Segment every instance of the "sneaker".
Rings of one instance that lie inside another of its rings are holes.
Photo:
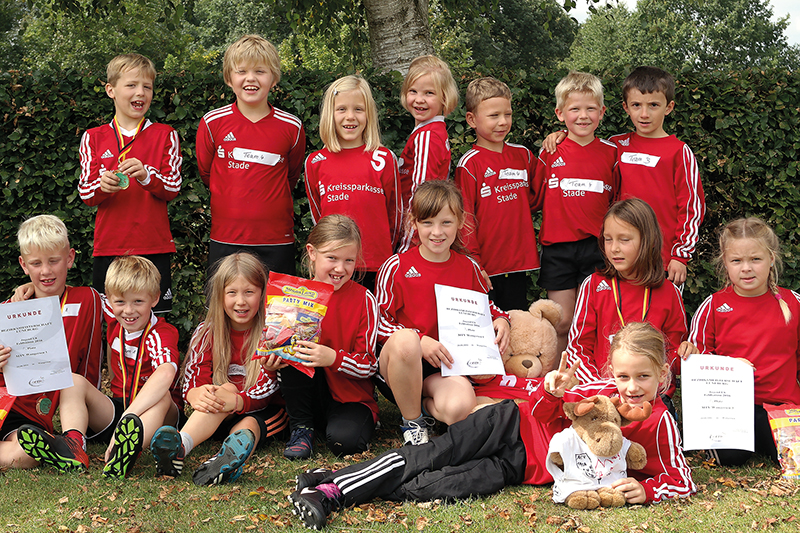
[[[49,465],[61,472],[84,471],[88,469],[89,459],[86,452],[76,440],[60,436],[55,436],[43,429],[35,426],[25,424],[18,429],[18,441],[23,450],[31,457],[36,460],[42,465]]]
[[[284,457],[291,459],[305,459],[311,456],[313,449],[314,432],[310,428],[300,427],[293,430],[284,451]]]
[[[342,495],[340,490],[334,483],[327,483],[313,488],[309,487],[296,491],[287,497],[293,505],[292,512],[300,517],[306,528],[318,530],[324,527],[330,514],[342,508]]]
[[[121,418],[114,431],[113,444],[109,458],[104,467],[102,473],[104,477],[121,479],[125,477],[137,459],[142,449],[143,437],[143,426],[139,417],[130,413]]]
[[[201,465],[193,474],[193,482],[200,486],[213,485],[236,480],[243,473],[243,465],[255,446],[255,437],[252,431],[245,429],[240,429],[226,437],[218,454]]]
[[[429,438],[428,425],[424,420],[422,425],[414,421],[410,421],[407,425],[401,426],[401,430],[403,437],[404,445],[419,445],[427,443],[431,439]]]
[[[311,470],[307,470],[303,473],[296,475],[296,491],[302,491],[302,489],[309,487],[315,487],[320,484],[334,472],[331,470],[320,468]]]
[[[185,451],[180,433],[173,426],[163,426],[154,433],[150,443],[150,448],[156,463],[156,476],[162,476],[178,477],[181,473],[183,468],[185,456]]]

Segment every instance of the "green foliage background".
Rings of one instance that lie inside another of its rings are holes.
[[[800,274],[797,270],[800,246],[796,229],[800,226],[800,192],[797,185],[800,154],[800,74],[777,70],[752,70],[738,72],[680,73],[678,81],[677,108],[667,120],[666,129],[690,145],[697,156],[706,193],[708,213],[701,229],[701,241],[690,271],[684,298],[688,311],[693,312],[705,296],[720,287],[711,266],[716,228],[729,219],[746,215],[766,217],[783,242],[785,271],[781,285],[800,289]],[[23,73],[0,72],[0,172],[0,296],[7,297],[15,286],[27,280],[17,262],[16,228],[23,219],[37,214],[52,213],[65,220],[79,256],[68,280],[72,284],[90,284],[94,210],[84,205],[77,194],[79,137],[85,129],[110,121],[114,107],[103,91],[102,76],[68,71]],[[180,328],[183,342],[203,315],[203,289],[209,225],[208,192],[196,172],[194,139],[197,125],[204,112],[232,101],[232,94],[218,75],[182,72],[159,75],[149,118],[175,126],[182,140],[184,182],[181,194],[169,204],[172,231],[178,249],[173,266],[174,309],[170,321]],[[544,136],[555,128],[553,89],[564,72],[546,71],[501,70],[457,73],[462,95],[468,81],[479,75],[493,75],[507,82],[514,93],[514,125],[510,139],[537,151]],[[295,70],[284,74],[270,101],[301,118],[308,134],[308,152],[321,147],[318,132],[320,103],[325,86],[341,74],[328,72]],[[380,112],[384,143],[399,154],[414,122],[399,104],[398,92],[401,81],[398,74],[379,75],[367,72]],[[598,135],[607,136],[631,129],[620,105],[620,86],[626,72],[605,75],[607,111]],[[467,125],[462,105],[447,120],[453,154],[453,166],[475,139]],[[311,224],[302,183],[295,194],[295,231],[298,243],[304,243]]]

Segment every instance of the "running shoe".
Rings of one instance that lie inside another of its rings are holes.
[[[182,472],[185,456],[185,451],[180,433],[172,426],[165,425],[158,429],[154,434],[150,443],[150,448],[156,463],[156,476],[178,477]]]
[[[431,439],[429,438],[428,425],[424,420],[422,424],[420,424],[414,421],[409,421],[407,425],[401,425],[401,430],[404,442],[404,445],[419,445],[427,443]]]
[[[193,474],[193,482],[200,486],[213,485],[236,480],[242,473],[244,464],[255,446],[255,437],[252,431],[245,429],[240,429],[228,436],[223,442],[219,453],[201,465]]]
[[[85,471],[90,463],[86,452],[76,440],[59,435],[55,436],[43,429],[32,425],[22,425],[18,431],[18,442],[26,453],[42,465],[49,465],[61,472]]]
[[[289,441],[286,446],[284,452],[284,457],[291,459],[305,459],[310,457],[313,450],[314,430],[304,427],[298,427],[292,431]]]
[[[137,415],[130,413],[121,418],[114,431],[113,444],[109,458],[104,467],[102,475],[106,477],[120,479],[126,477],[141,452],[143,444],[143,424]]]
[[[333,483],[326,483],[313,488],[309,487],[296,491],[287,497],[293,505],[292,512],[300,517],[305,527],[310,529],[321,530],[327,523],[328,516],[333,512],[343,508],[343,498],[340,489]]]

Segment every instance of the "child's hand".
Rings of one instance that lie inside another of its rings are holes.
[[[629,504],[636,504],[645,503],[646,499],[645,491],[642,485],[638,481],[631,477],[627,477],[613,483],[611,487],[620,491],[625,495],[626,501]]]
[[[561,143],[568,135],[563,131],[557,131],[548,135],[545,139],[542,144],[542,148],[546,151],[551,154],[555,153],[557,149],[557,145]]]
[[[212,385],[201,385],[192,391],[187,395],[187,399],[194,410],[204,413],[216,413],[223,412],[225,406],[225,402],[217,396],[218,386]]]
[[[667,269],[668,279],[673,282],[676,286],[680,286],[686,281],[687,273],[687,268],[684,264],[674,259],[670,261]]]
[[[4,372],[2,371],[3,367],[7,364],[8,359],[10,358],[11,348],[6,346],[0,345],[0,373]]]
[[[32,282],[28,282],[16,288],[10,300],[12,302],[17,302],[26,300],[32,297],[35,293],[34,286]]]
[[[120,179],[113,173],[109,171],[105,171],[101,176],[101,191],[108,194],[114,194],[121,190],[122,190],[119,186]]]
[[[420,341],[423,359],[436,368],[441,368],[442,363],[448,368],[452,368],[453,359],[443,344],[436,340],[428,336],[423,336]]]
[[[493,321],[494,329],[496,333],[495,345],[497,345],[501,355],[505,355],[509,347],[510,333],[510,326],[508,321],[504,318],[498,318]]]
[[[267,357],[262,357],[258,359],[263,369],[270,372],[275,372],[279,370],[288,366],[288,364],[284,362],[282,358],[274,354],[272,354]]]
[[[755,367],[753,363],[749,360],[745,358],[736,358],[736,359],[745,363],[751,367],[755,372]]]
[[[309,341],[300,340],[296,342],[295,356],[304,361],[303,365],[309,367],[328,367],[334,364],[336,360],[336,351],[326,346]]]
[[[215,395],[218,400],[224,404],[224,407],[219,412],[228,413],[237,411],[239,407],[239,394],[237,388],[232,384],[229,383],[217,388],[215,392]]]
[[[680,345],[676,353],[684,360],[688,359],[689,355],[693,354],[700,353],[699,349],[689,341],[683,341]]]
[[[571,367],[567,368],[567,353],[565,350],[562,354],[558,370],[554,370],[547,373],[544,379],[545,390],[549,393],[558,398],[563,397],[573,378],[576,370],[579,365],[579,362],[574,363]]]
[[[141,161],[135,158],[131,158],[123,160],[119,165],[118,170],[128,175],[130,179],[135,179],[140,182],[144,181],[147,177],[147,173]]]

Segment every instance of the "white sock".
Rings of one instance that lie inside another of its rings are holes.
[[[184,450],[186,456],[188,456],[194,446],[194,442],[192,437],[187,433],[182,431],[180,433]]]

